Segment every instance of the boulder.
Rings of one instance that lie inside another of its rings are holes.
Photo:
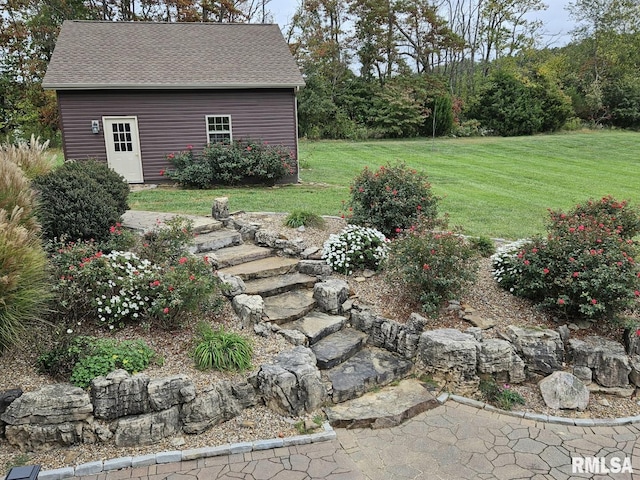
[[[131,376],[126,370],[120,369],[112,372],[108,375],[95,378],[91,383],[91,398],[94,408],[94,414],[97,419],[111,420],[130,415],[135,415],[150,412],[148,390],[149,376],[142,374]]]
[[[596,336],[588,336],[584,340],[574,339],[568,340],[570,356],[575,366],[589,367],[593,372],[593,379],[600,385],[607,387],[626,387],[629,383],[629,376],[631,369],[627,355],[624,347],[621,343],[600,337]]]
[[[591,384],[593,377],[592,371],[589,367],[583,366],[574,366],[573,370],[573,374],[578,378],[586,385]]]
[[[215,385],[211,390],[200,395],[190,403],[183,405],[181,413],[181,419],[185,433],[194,434],[202,433],[211,427],[233,418],[240,414],[244,409],[256,405],[258,400],[253,386],[247,382],[235,383],[224,381]]]
[[[317,303],[318,309],[324,312],[332,314],[338,314],[342,313],[342,305],[347,299],[349,295],[349,288],[347,282],[339,279],[327,279],[314,285],[314,291],[313,296]]]
[[[262,321],[264,310],[264,301],[260,295],[251,295],[241,294],[234,297],[232,301],[232,305],[241,322],[243,327],[247,327],[253,325]]]
[[[47,385],[34,392],[24,393],[13,401],[0,416],[1,420],[6,423],[5,434],[8,443],[23,451],[49,449],[54,445],[68,446],[78,443],[95,441],[95,436],[92,427],[92,417],[93,407],[88,394],[80,388],[65,384]]]
[[[23,393],[22,389],[16,388],[17,389],[12,389],[0,392],[0,415],[5,412],[8,406],[15,400],[20,397]]]
[[[629,375],[630,382],[637,387],[640,387],[640,355],[635,355],[630,358],[630,362],[631,372]]]
[[[477,382],[478,378],[476,374],[478,342],[472,335],[466,334],[454,329],[437,329],[421,333],[417,354],[418,361],[425,367],[427,372],[457,383]]]
[[[196,396],[195,386],[192,380],[185,375],[177,375],[156,379],[150,380],[147,387],[148,391],[149,403],[152,410],[157,411],[168,409],[176,405],[192,402]]]
[[[389,351],[397,353],[405,358],[410,359],[414,358],[416,354],[421,335],[427,322],[425,318],[416,313],[412,313],[406,324],[401,324],[392,320],[377,316],[366,310],[360,311],[356,310],[351,312],[351,322],[353,327],[368,334],[369,336],[368,344],[378,347],[384,348]]]
[[[506,340],[496,339],[487,339],[480,343],[477,355],[478,359],[478,372],[486,374],[490,374],[495,377],[497,381],[509,383],[522,383],[525,379],[525,366],[524,362],[517,354],[512,344]]]
[[[316,357],[308,347],[298,346],[291,350],[280,353],[271,365],[262,365],[260,369],[252,381],[259,391],[266,405],[270,408],[285,415],[299,416],[305,412],[310,412],[320,407],[327,399],[327,392],[316,364]]]
[[[212,206],[212,217],[217,220],[223,221],[229,219],[229,202],[228,197],[219,197],[214,199]]]
[[[222,291],[224,295],[231,298],[246,293],[246,285],[241,277],[228,274],[218,271],[217,274],[221,281],[223,285]]]
[[[562,368],[562,364],[564,360],[564,346],[559,333],[549,329],[528,329],[512,326],[508,326],[506,334],[515,347],[517,352],[524,361],[529,371],[546,374],[549,374]]]
[[[634,329],[625,329],[623,339],[625,347],[627,354],[631,356],[636,355],[640,355],[640,329],[632,328]]]
[[[300,273],[319,277],[328,277],[333,273],[333,269],[323,260],[318,260],[304,259],[299,262],[298,266],[298,270]]]
[[[567,372],[560,371],[556,371],[539,382],[540,391],[546,405],[551,408],[558,409],[572,409],[583,410],[587,407],[589,400],[589,391],[582,381],[572,374]]]
[[[171,408],[163,411],[119,419],[116,424],[114,439],[116,446],[125,447],[134,447],[140,445],[150,445],[158,442],[165,438],[172,436],[180,431],[180,410],[177,405]]]

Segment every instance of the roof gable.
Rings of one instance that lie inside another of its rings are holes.
[[[43,81],[43,88],[61,90],[84,89],[165,89],[290,88],[304,85],[303,79],[278,26],[274,24],[177,23],[65,21],[60,32],[53,54]]]

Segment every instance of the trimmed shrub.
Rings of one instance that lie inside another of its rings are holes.
[[[445,301],[458,298],[465,288],[474,281],[477,270],[477,256],[472,246],[467,243],[463,237],[450,231],[433,230],[435,226],[441,228],[447,225],[437,225],[438,222],[420,221],[418,226],[405,231],[390,244],[389,257],[387,261],[388,277],[393,282],[399,282],[405,286],[404,290],[407,294],[420,302],[424,311],[431,314],[435,314]]]
[[[415,170],[407,168],[405,164],[399,163],[394,165],[382,166],[375,172],[366,167],[354,180],[350,187],[351,195],[348,216],[350,223],[371,227],[381,231],[385,236],[392,238],[404,229],[416,224],[419,215],[430,221],[436,218],[438,198],[432,193],[430,184],[425,176]]]
[[[251,368],[251,359],[253,350],[249,340],[233,332],[227,332],[223,329],[213,330],[209,324],[203,322],[198,325],[198,329],[201,338],[193,353],[195,363],[197,368],[203,370],[213,369],[220,370],[242,371]]]
[[[16,206],[9,215],[4,209],[0,209],[0,351],[20,342],[34,325],[39,323],[51,297],[46,272],[46,256],[38,236],[25,227],[24,210]]]
[[[269,145],[260,141],[246,140],[235,140],[231,143],[213,143],[206,146],[200,155],[195,154],[191,147],[183,152],[167,154],[167,159],[172,163],[174,169],[161,171],[162,174],[186,187],[207,188],[213,185],[236,185],[242,183],[258,183],[273,184],[287,175],[293,175],[296,170],[295,159],[292,152],[282,146]]]
[[[140,256],[156,264],[171,264],[176,262],[182,257],[189,255],[189,246],[194,243],[193,222],[184,217],[177,216],[167,220],[164,224],[159,224],[152,230],[144,234],[142,241],[137,251]]]
[[[381,232],[372,228],[349,225],[338,234],[331,234],[323,246],[322,258],[336,271],[346,275],[351,275],[354,271],[366,269],[379,270],[387,255],[387,240]]]
[[[632,238],[638,231],[638,211],[624,202],[618,202],[610,196],[597,201],[591,200],[569,212],[550,212],[549,234],[547,238],[520,241],[500,248],[492,258],[495,278],[501,286],[516,295],[529,299],[565,317],[595,320],[613,320],[626,310],[637,309],[640,295],[640,269],[635,259],[638,254],[638,244]]]
[[[103,163],[89,160],[78,162],[68,162],[59,168],[43,176],[35,178],[33,183],[38,195],[39,206],[38,217],[42,225],[45,237],[49,239],[93,239],[100,241],[108,237],[110,228],[120,221],[121,216],[127,209],[128,186],[123,178]]]

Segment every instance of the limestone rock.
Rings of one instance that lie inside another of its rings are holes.
[[[305,347],[308,343],[308,338],[303,332],[296,330],[284,329],[278,330],[278,334],[282,336],[286,341],[295,346],[301,345]]]
[[[54,384],[45,386],[36,391],[25,393],[11,403],[0,417],[1,420],[10,425],[38,424],[49,425],[87,420],[92,416],[93,408],[88,394],[83,389],[66,384]]]
[[[347,299],[349,295],[349,288],[347,282],[337,279],[327,279],[314,285],[314,292],[313,296],[317,303],[318,309],[324,312],[334,314],[338,314],[342,313],[342,305]]]
[[[168,409],[176,405],[179,405],[193,401],[196,396],[195,386],[192,380],[185,375],[177,375],[173,376],[150,380],[148,384],[148,390],[149,402],[151,409],[158,411]]]
[[[369,344],[377,347],[381,347],[393,352],[397,353],[407,359],[411,359],[415,357],[420,339],[420,336],[427,322],[425,318],[415,313],[412,314],[406,324],[401,324],[392,320],[376,316],[366,310],[361,311],[352,311],[351,320],[353,327],[366,333],[369,334]]]
[[[605,387],[626,387],[629,383],[629,376],[631,369],[623,344],[597,336],[588,336],[584,340],[573,339],[569,340],[569,349],[574,365],[588,367],[593,370],[593,378],[599,384]]]
[[[589,391],[582,381],[570,373],[561,371],[556,371],[539,382],[539,388],[546,405],[551,408],[558,409],[572,409],[583,410],[587,407],[589,400]]]
[[[477,382],[476,368],[478,343],[474,337],[454,329],[437,329],[422,333],[419,341],[417,357],[428,373],[449,378],[456,383]]]
[[[524,362],[517,354],[512,344],[505,340],[497,339],[487,339],[479,344],[478,357],[478,370],[480,373],[491,374],[500,382],[513,383],[522,383],[525,379],[525,366]]]
[[[20,397],[23,393],[22,389],[16,388],[17,389],[12,389],[0,392],[0,415],[5,412],[8,406],[15,400]]]
[[[593,375],[592,371],[589,367],[583,366],[574,366],[573,370],[573,374],[578,378],[586,385],[591,384]]]
[[[626,351],[628,355],[640,355],[640,335],[638,335],[637,329],[626,329],[624,333],[623,339]]]
[[[234,297],[232,303],[234,310],[240,319],[244,328],[249,326],[261,322],[264,310],[264,302],[261,296],[257,295],[251,295],[241,294]]]
[[[333,269],[323,260],[318,260],[304,259],[299,262],[298,267],[298,271],[304,274],[321,277],[328,277],[333,273]]]
[[[241,277],[228,274],[218,271],[217,274],[221,281],[223,285],[222,291],[226,297],[234,297],[238,295],[244,294],[246,290],[246,285]]]
[[[466,321],[470,323],[475,327],[485,330],[495,327],[495,322],[493,320],[487,319],[481,316],[476,313],[465,313],[462,318]]]
[[[635,355],[630,358],[630,362],[631,372],[629,376],[630,381],[636,386],[640,386],[640,355]]]
[[[180,431],[180,410],[177,405],[172,408],[158,412],[135,416],[122,418],[117,421],[114,438],[115,444],[121,447],[132,447],[140,445],[151,445],[163,439],[174,435]]]
[[[291,350],[280,353],[275,359],[273,365],[262,365],[255,378],[255,383],[266,405],[270,408],[286,415],[298,416],[305,412],[310,412],[320,407],[327,400],[327,393],[321,379],[320,373],[316,365],[316,357],[310,349],[302,346],[297,346]]]
[[[229,204],[228,197],[219,197],[214,199],[212,206],[212,217],[217,220],[225,220],[229,218]]]
[[[150,411],[147,387],[150,378],[143,374],[132,376],[125,370],[120,369],[112,372],[108,375],[95,378],[91,383],[91,394],[95,418],[110,420],[125,416],[146,413]]]
[[[548,374],[561,369],[564,358],[564,346],[558,332],[548,329],[527,329],[513,326],[509,326],[506,333],[530,371]]]
[[[233,384],[227,381],[217,383],[210,391],[199,395],[195,400],[182,406],[181,417],[184,432],[191,434],[199,434],[211,427],[235,417],[241,413],[244,409],[258,404],[256,393],[252,385],[246,382]]]

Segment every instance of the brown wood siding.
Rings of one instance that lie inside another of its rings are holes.
[[[145,183],[162,180],[159,171],[170,166],[165,157],[169,153],[183,150],[189,144],[197,150],[203,148],[207,141],[205,115],[231,115],[233,139],[250,138],[286,146],[297,156],[296,120],[295,115],[295,94],[293,89],[254,90],[189,91],[57,91],[58,98],[65,159],[79,159],[94,158],[106,162],[106,151],[102,128],[102,116],[137,116],[141,154]],[[102,131],[96,135],[91,132],[91,120],[98,120]],[[295,182],[297,175],[288,180]]]

